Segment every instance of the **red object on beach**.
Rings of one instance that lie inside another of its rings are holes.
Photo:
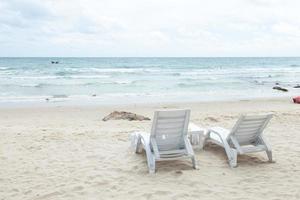
[[[300,104],[300,96],[296,96],[298,97],[293,98],[294,103]]]

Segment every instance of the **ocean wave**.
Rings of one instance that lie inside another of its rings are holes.
[[[65,75],[70,74],[70,72],[59,71],[61,72],[56,72],[55,75],[58,76],[67,76]]]
[[[102,79],[111,78],[111,76],[107,75],[73,75],[69,76],[65,76],[64,78],[69,79]]]
[[[174,73],[167,73],[168,75],[175,76],[181,76],[181,73],[177,72],[172,72]]]
[[[0,87],[8,88],[11,87],[31,88],[39,88],[54,87],[58,87],[75,86],[73,87],[81,86],[85,86],[110,85],[133,85],[137,83],[137,81],[129,80],[113,80],[109,81],[104,81],[88,82],[76,83],[72,82],[68,83],[69,82],[61,83],[25,83],[15,84],[17,83],[11,84],[1,84],[0,82]]]
[[[0,67],[0,70],[10,70],[14,68],[8,67]]]
[[[23,88],[30,87],[28,88],[33,87],[37,87],[40,85],[38,84],[33,84],[35,83],[30,84],[29,82],[29,84],[23,83],[19,84],[0,84],[0,87],[6,87],[4,88],[15,87],[23,87],[21,88],[25,87]]]
[[[117,72],[124,73],[131,73],[148,72],[159,72],[162,70],[159,68],[144,68],[146,67],[136,68],[129,67],[127,68],[124,67],[120,68],[116,67],[106,68],[98,68],[94,67],[86,68],[67,68],[67,67],[63,69],[65,70],[60,72],[69,73],[91,73],[95,72],[100,73],[119,73]]]
[[[183,88],[198,87],[202,85],[199,83],[178,83],[177,86]]]
[[[16,76],[10,77],[4,76],[0,76],[1,79],[24,79],[37,80],[58,79],[95,79],[106,78],[110,78],[110,76],[106,75],[80,75],[62,76],[52,76],[46,75],[44,76]]]

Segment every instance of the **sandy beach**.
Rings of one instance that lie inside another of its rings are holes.
[[[70,199],[74,200],[107,199],[235,199],[300,199],[300,107],[286,98],[274,100],[257,100],[226,102],[190,103],[119,106],[65,106],[0,108],[0,200],[27,200]],[[265,153],[258,153],[238,156],[238,168],[231,169],[228,165],[224,151],[220,148],[211,144],[206,145],[203,151],[195,149],[198,162],[199,170],[192,169],[190,160],[158,163],[156,175],[148,174],[145,154],[135,154],[130,147],[129,134],[136,130],[149,130],[152,121],[111,121],[103,122],[101,118],[115,110],[122,110],[144,115],[152,118],[154,110],[166,108],[191,108],[191,121],[200,126],[206,127],[219,125],[228,128],[232,127],[240,114],[273,113],[274,117],[265,131],[265,135],[272,146],[275,163],[269,163]]]
[[[300,1],[267,0],[219,1],[215,0],[167,1],[134,0],[130,1],[78,0],[0,0],[0,200],[214,200],[300,200]],[[152,119],[154,123],[151,139],[141,132],[151,132]],[[185,110],[160,113],[156,110],[186,109]],[[234,129],[229,132],[221,128]],[[206,141],[203,149],[202,141]]]

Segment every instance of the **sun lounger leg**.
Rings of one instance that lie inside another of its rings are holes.
[[[142,147],[141,136],[140,135],[138,135],[134,137],[138,137],[135,139],[137,140],[135,148],[135,153],[141,153],[142,151]]]
[[[264,138],[262,134],[260,137],[260,138],[259,142],[264,145],[265,145],[266,149],[266,153],[268,157],[269,161],[269,162],[273,162],[272,154],[272,150],[271,147],[265,137]]]
[[[155,173],[156,168],[155,163],[156,165],[155,160],[156,159],[152,159],[152,161],[149,167],[149,173]]]
[[[230,145],[226,142],[228,141],[223,141],[224,143],[224,148],[228,158],[229,165],[232,167],[236,167],[237,165],[237,151],[234,149],[230,147]]]
[[[197,169],[197,166],[195,156],[194,156],[190,159],[192,159],[193,168],[196,169]]]
[[[155,173],[155,160],[153,156],[150,156],[149,160],[147,155],[147,161],[149,172],[150,173]]]
[[[237,167],[237,151],[236,150],[231,148],[231,157],[229,159],[229,163],[232,168]]]
[[[268,150],[266,151],[269,161],[269,162],[273,162],[272,153],[273,152]]]
[[[145,145],[144,147],[146,154],[147,159],[147,163],[149,171],[149,173],[155,173],[155,158],[152,152],[151,151],[150,147],[149,145]]]

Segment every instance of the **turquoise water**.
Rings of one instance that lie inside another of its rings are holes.
[[[45,102],[48,98],[48,102],[65,101],[77,101],[107,103],[135,103],[185,101],[198,101],[244,99],[288,96],[300,94],[300,90],[292,87],[300,83],[300,58],[0,58],[0,102]],[[289,93],[285,93],[271,89],[277,83],[289,89]],[[58,61],[58,64],[52,64],[51,61]]]

